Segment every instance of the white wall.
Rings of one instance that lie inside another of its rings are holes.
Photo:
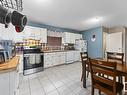
[[[127,63],[127,29],[126,27],[125,33],[126,37],[125,35],[125,55],[126,65]]]
[[[19,33],[16,32],[15,28],[11,23],[8,28],[7,27],[6,29],[4,24],[0,24],[0,39],[9,40],[13,40],[14,41],[24,38],[22,36],[23,32]]]
[[[14,26],[13,28],[11,24],[9,27],[10,28],[5,28],[5,25],[4,24],[0,24],[0,39],[3,39],[12,40],[14,36],[13,37],[14,33]]]

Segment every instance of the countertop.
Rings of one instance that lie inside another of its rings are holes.
[[[19,56],[15,56],[17,57],[14,57],[8,61],[4,63],[0,64],[0,72],[4,71],[8,71],[9,72],[11,70],[16,70],[17,66],[18,66],[20,57]]]
[[[64,52],[75,51],[79,51],[77,50],[46,50],[48,51],[44,51],[42,52],[47,53],[60,52]]]

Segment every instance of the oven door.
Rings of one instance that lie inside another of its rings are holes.
[[[37,72],[41,70],[43,70],[44,61],[43,57],[44,58],[43,56],[45,56],[41,53],[32,53],[28,54],[24,54],[24,61],[23,59],[24,63],[24,75],[33,73]]]

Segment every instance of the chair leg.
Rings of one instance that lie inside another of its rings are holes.
[[[83,80],[83,75],[82,73],[81,80],[82,82]]]
[[[87,71],[87,79],[89,75],[89,71]]]
[[[101,91],[99,89],[99,95],[101,95]]]
[[[94,95],[94,87],[92,87],[91,91],[91,95]]]

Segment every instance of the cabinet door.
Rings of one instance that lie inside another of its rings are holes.
[[[41,43],[47,43],[47,29],[43,29],[42,27],[40,34],[41,36],[40,35]]]
[[[10,95],[17,95],[17,91],[19,88],[19,69],[18,68],[14,71],[10,72]]]
[[[75,34],[74,33],[70,33],[70,42],[74,44],[75,42]]]
[[[41,28],[33,27],[31,27],[32,32],[31,30],[31,37],[32,35],[34,39],[40,40],[40,38]]]
[[[23,73],[23,55],[20,55],[19,66],[19,73]]]
[[[0,95],[10,95],[9,82],[9,73],[2,73],[4,74],[0,74]]]
[[[66,32],[65,35],[65,43],[70,43],[70,33]]]
[[[51,67],[52,65],[52,54],[50,53],[45,53],[44,56],[44,68]]]
[[[61,52],[61,63],[64,64],[65,62],[65,52]]]
[[[24,39],[29,38],[33,38],[31,37],[32,29],[30,26],[25,26],[24,30],[23,31],[23,37]]]

